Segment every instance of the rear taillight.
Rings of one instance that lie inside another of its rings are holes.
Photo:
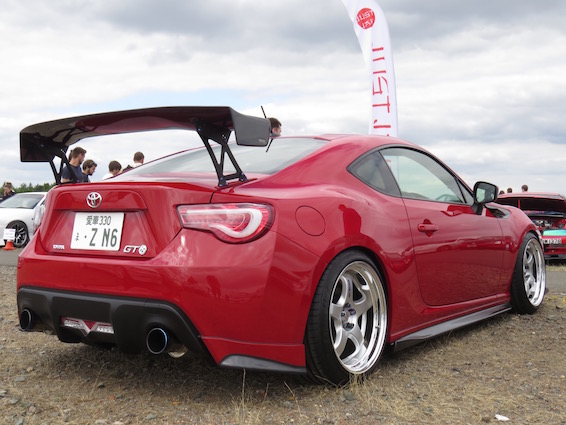
[[[250,203],[232,203],[226,204],[182,205],[177,208],[180,217],[182,226],[186,228],[211,232],[219,239],[225,242],[234,243],[242,243],[251,241],[260,237],[270,228],[273,221],[273,211],[271,207],[267,205]]]

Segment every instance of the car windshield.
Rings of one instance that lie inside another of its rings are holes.
[[[13,208],[32,209],[39,203],[43,196],[42,194],[16,194],[0,203],[0,208]]]
[[[327,143],[328,141],[310,138],[276,138],[269,147],[259,147],[241,146],[230,142],[230,147],[237,162],[244,173],[273,174],[307,156]],[[195,173],[214,172],[213,164],[205,147],[182,152],[147,164],[142,167],[131,170],[124,174],[129,177],[136,175],[195,172]],[[236,171],[226,155],[224,167],[225,175]],[[212,148],[219,162],[220,160],[221,146],[212,142]]]

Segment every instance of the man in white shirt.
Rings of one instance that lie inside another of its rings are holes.
[[[109,163],[109,172],[102,177],[102,181],[108,179],[117,175],[121,172],[122,168],[120,163],[114,160]]]
[[[133,158],[134,162],[134,163],[133,167],[135,168],[141,165],[143,165],[144,161],[144,154],[141,152],[139,151],[135,153]]]

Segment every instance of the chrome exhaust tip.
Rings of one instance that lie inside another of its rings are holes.
[[[24,309],[21,313],[19,319],[19,323],[21,330],[25,331],[29,331],[33,329],[34,316],[32,312],[28,309]]]
[[[169,337],[167,333],[164,329],[160,328],[152,328],[148,333],[146,337],[146,345],[149,352],[156,355],[161,354],[165,352],[169,344]]]

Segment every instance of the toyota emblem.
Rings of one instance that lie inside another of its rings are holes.
[[[87,195],[86,200],[88,206],[92,208],[96,208],[100,205],[102,201],[102,197],[99,193],[95,192],[92,192]]]

